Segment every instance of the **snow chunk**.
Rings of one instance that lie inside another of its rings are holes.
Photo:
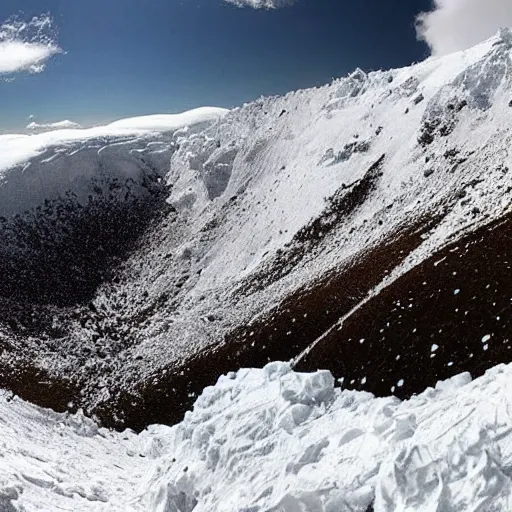
[[[333,398],[335,380],[330,371],[320,371],[313,374],[302,374],[294,373],[285,375],[281,381],[283,387],[281,393],[282,397],[287,401],[293,404],[298,403],[306,405],[318,405],[329,401]]]
[[[153,425],[137,436],[129,431],[118,433],[100,429],[80,415],[56,414],[0,394],[0,430],[3,446],[0,508],[32,510],[98,510],[98,503],[114,512],[160,510],[207,512],[302,510],[310,512],[365,511],[372,507],[376,512],[417,511],[493,510],[500,512],[512,511],[512,489],[508,469],[512,451],[510,427],[503,420],[512,405],[512,365],[498,366],[473,382],[469,373],[458,375],[403,403],[395,398],[375,398],[369,393],[334,389],[330,372],[294,373],[287,363],[271,363],[262,370],[244,369],[220,378],[215,386],[206,388],[184,420],[173,427]]]
[[[265,366],[263,370],[265,374],[269,381],[273,381],[278,379],[292,371],[290,365],[291,364],[280,362],[273,362]]]
[[[456,390],[462,387],[467,385],[472,382],[472,378],[470,372],[465,372],[460,374],[443,381],[438,381],[435,388],[437,390],[446,392],[447,391],[451,391]]]

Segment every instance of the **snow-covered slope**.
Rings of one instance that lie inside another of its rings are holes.
[[[87,201],[94,182],[103,178],[127,180],[144,171],[144,165],[153,166],[159,174],[167,174],[174,133],[178,131],[198,131],[227,114],[227,109],[205,107],[178,114],[145,116],[120,120],[107,125],[86,129],[72,129],[66,124],[60,129],[34,135],[0,135],[0,215],[9,216],[25,213],[49,201],[71,195],[79,197],[81,202]]]
[[[172,208],[166,204],[167,190],[164,181],[171,156],[176,147],[175,133],[193,133],[216,121],[228,112],[224,109],[201,108],[181,114],[142,117],[117,121],[107,126],[88,129],[59,130],[31,136],[13,135],[0,137],[1,156],[0,161],[0,266],[3,275],[1,288],[3,298],[12,299],[23,297],[33,302],[69,304],[90,294],[105,277],[103,271],[114,264],[112,260],[126,252],[151,220]]]
[[[436,300],[441,284],[414,271],[439,267],[429,260],[444,250],[456,251],[457,242],[471,249],[473,234],[489,225],[502,234],[501,244],[494,245],[505,263],[498,282],[507,283],[509,238],[503,235],[510,219],[511,74],[512,34],[506,29],[492,39],[468,51],[426,61],[408,68],[367,74],[360,70],[327,86],[259,100],[221,115],[217,112],[191,129],[177,129],[189,120],[172,125],[172,134],[153,134],[169,121],[152,115],[144,123],[127,121],[94,131],[49,132],[35,139],[9,136],[0,140],[6,147],[0,206],[4,214],[1,267],[1,384],[40,404],[62,409],[72,400],[110,425],[141,428],[152,422],[177,421],[202,388],[230,369],[297,357],[314,370],[326,361],[337,377],[352,371],[347,385],[389,394],[398,365],[405,364],[412,374],[420,353],[425,379],[406,379],[405,396],[467,368],[479,374],[507,356],[489,349],[471,361],[464,341],[457,345],[457,333],[443,339],[443,357],[430,358],[430,345],[447,330],[433,315],[427,332],[406,351],[398,351],[396,339],[376,339],[366,344],[347,334],[346,321],[363,311],[370,320],[358,327],[383,332],[390,325],[379,299],[405,276],[413,276],[414,289],[434,298],[432,311],[445,310],[447,302]],[[476,312],[459,321],[476,332],[476,344],[487,332],[496,333],[490,322],[500,317],[503,329],[495,334],[504,347],[510,334],[508,297],[498,313],[493,310],[495,299],[466,290],[456,310]],[[393,356],[377,380],[362,380],[385,353]],[[394,295],[390,308],[402,310],[395,323],[409,327],[403,318],[422,307],[402,306]],[[351,368],[336,350],[350,343]],[[466,263],[461,259],[454,272],[460,277]],[[480,277],[494,279],[492,265]]]
[[[509,512],[512,507],[512,436],[509,411],[512,404],[512,366],[500,365],[472,383],[470,374],[462,374],[404,402],[392,397],[376,398],[368,393],[335,389],[333,376],[328,372],[301,374],[292,372],[287,364],[273,363],[260,370],[241,370],[220,378],[215,386],[206,388],[182,423],[173,427],[153,426],[136,436],[132,431],[117,433],[100,428],[82,415],[57,414],[28,404],[19,399],[0,396],[2,455],[0,462],[0,510],[5,511],[79,511],[266,512],[458,512]]]

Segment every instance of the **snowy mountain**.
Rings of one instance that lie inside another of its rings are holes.
[[[232,498],[246,510],[365,510],[375,500],[375,510],[493,510],[509,510],[508,437],[500,431],[506,409],[485,402],[490,386],[498,399],[505,396],[509,367],[494,370],[461,391],[427,391],[418,397],[409,397],[464,371],[478,377],[497,364],[510,361],[511,304],[510,283],[511,240],[512,32],[504,29],[494,38],[470,50],[396,70],[367,73],[359,70],[324,87],[259,100],[230,111],[207,109],[175,116],[148,116],[88,130],[62,130],[30,136],[0,136],[0,385],[26,400],[61,412],[81,408],[104,426],[140,430],[153,423],[178,423],[205,387],[214,384],[220,374],[283,359],[302,371],[331,370],[300,378],[279,364],[262,371],[241,371],[201,395],[192,414],[174,428],[153,427],[136,439],[132,433],[93,435],[94,443],[114,443],[117,451],[156,436],[158,477],[147,484],[156,494],[130,503],[134,510],[234,510],[233,502],[223,502],[223,480],[212,480],[215,463],[227,468]],[[268,456],[277,445],[287,464],[268,469],[268,481],[253,475],[243,457],[262,457],[270,465],[281,456]],[[338,499],[331,482],[318,476],[326,468],[359,477],[358,484],[347,483]],[[3,404],[4,413],[36,415],[38,428],[47,428],[43,412],[16,400],[14,406]],[[470,438],[477,426],[504,443],[504,463],[484,441]],[[464,484],[479,485],[480,478],[494,482],[478,499],[465,495]],[[169,453],[191,462],[194,471],[168,469]],[[320,438],[344,422],[355,425],[326,443]],[[100,485],[99,490],[65,492],[86,497],[115,496]],[[401,479],[398,468],[406,461],[414,461],[411,482]],[[373,420],[384,423],[376,441],[365,438]],[[258,494],[243,495],[241,481],[257,481]],[[278,490],[268,483],[280,471],[287,473]],[[358,458],[359,438],[369,443],[367,455]],[[342,378],[345,391],[332,391],[333,377]],[[300,471],[310,463],[319,466],[308,478]],[[460,464],[439,455],[450,447]],[[469,434],[457,454],[453,439]],[[437,445],[444,427],[455,432]],[[291,385],[303,381],[306,398]],[[231,410],[225,395],[241,401]],[[306,425],[289,439],[294,423]],[[233,430],[233,444],[219,432]],[[127,483],[130,478],[122,468],[117,476]],[[78,439],[80,450],[96,449]],[[65,417],[50,414],[50,425]],[[484,504],[466,508],[464,500]],[[273,381],[268,372],[283,373]],[[494,417],[491,427],[480,422]],[[426,464],[425,449],[434,463]]]
[[[429,60],[409,68],[366,74],[360,70],[325,87],[257,101],[229,112],[200,112],[199,119],[154,117],[125,121],[102,128],[57,131],[30,137],[3,137],[4,160],[0,190],[1,237],[2,385],[41,405],[63,410],[73,401],[109,425],[142,428],[151,422],[177,421],[203,387],[230,370],[299,356],[301,369],[327,368],[348,378],[347,385],[385,395],[393,391],[398,371],[409,377],[400,391],[402,398],[463,370],[479,373],[504,359],[503,350],[481,352],[480,339],[490,331],[498,338],[507,340],[509,297],[498,290],[508,286],[508,244],[500,242],[507,232],[510,207],[509,143],[511,34],[503,30],[498,36],[466,52]],[[487,271],[468,279],[472,260],[478,262],[486,242],[494,257]],[[431,359],[430,347],[434,342],[442,349]],[[467,332],[470,338],[460,343],[460,332]],[[162,408],[171,399],[176,407]],[[428,323],[420,321],[431,310]],[[420,303],[432,301],[427,310]]]

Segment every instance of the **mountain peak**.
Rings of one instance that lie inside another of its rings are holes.
[[[506,43],[508,46],[512,46],[512,28],[508,27],[503,27],[505,28],[501,28],[498,32],[498,36],[502,42]]]

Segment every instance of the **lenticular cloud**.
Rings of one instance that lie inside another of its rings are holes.
[[[224,0],[227,2],[235,5],[239,7],[250,7],[256,9],[276,9],[291,5],[297,0]]]
[[[56,41],[56,30],[52,19],[47,15],[32,18],[30,21],[24,21],[18,18],[11,18],[0,26],[0,75],[12,75],[19,72],[38,73],[42,72],[51,57],[62,52]]]
[[[512,2],[508,0],[434,0],[434,9],[430,12],[420,14],[417,20],[418,37],[429,45],[434,55],[441,55],[468,48],[494,35],[501,28],[512,26]]]

